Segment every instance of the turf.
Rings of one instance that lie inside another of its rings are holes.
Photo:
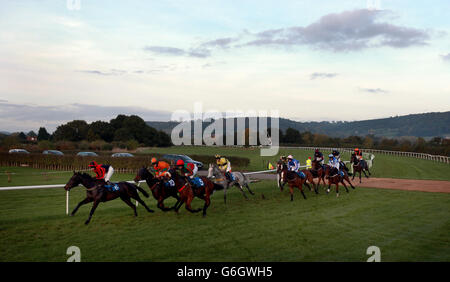
[[[373,245],[381,248],[381,261],[450,261],[450,198],[449,194],[358,188],[347,194],[343,191],[338,199],[334,193],[315,195],[307,190],[307,200],[303,200],[297,190],[294,201],[290,203],[288,193],[278,191],[273,182],[263,181],[251,185],[257,194],[246,201],[236,189],[229,190],[227,207],[223,202],[223,192],[214,193],[206,219],[199,214],[190,214],[183,207],[178,215],[172,212],[166,213],[155,209],[155,199],[144,199],[156,212],[152,214],[146,212],[142,207],[138,208],[139,217],[133,218],[131,209],[119,200],[100,204],[89,227],[84,225],[91,205],[83,206],[73,218],[65,215],[65,192],[61,189],[44,189],[0,192],[0,261],[67,261],[66,249],[70,246],[78,246],[81,250],[81,261],[367,261],[366,249]],[[71,190],[70,205],[72,209],[85,195],[82,187]],[[204,202],[196,198],[193,203],[194,208],[202,206]]]

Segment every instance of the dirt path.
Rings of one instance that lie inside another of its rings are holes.
[[[446,193],[450,193],[450,181],[430,180],[399,179],[387,178],[363,178],[361,184],[359,183],[359,179],[355,178],[352,182],[355,186],[386,189],[393,189],[413,191],[435,192]],[[254,174],[250,175],[250,179],[267,180],[276,180],[276,174],[268,173],[263,173],[259,174]]]
[[[360,185],[359,180],[355,179],[354,184],[358,186],[375,188],[390,189],[406,190],[413,191],[438,192],[445,193],[450,193],[450,181],[428,180],[401,179],[383,178],[376,178],[362,179],[362,183]]]

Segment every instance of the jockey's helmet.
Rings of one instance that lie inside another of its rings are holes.
[[[183,166],[184,165],[184,161],[182,159],[178,159],[180,160],[177,160],[176,165],[179,166]]]
[[[286,158],[291,159],[293,159],[293,157],[294,156],[290,155]]]
[[[334,157],[333,154],[328,154],[330,155],[327,157],[332,158]]]
[[[315,151],[317,154],[319,151],[319,149],[316,148]]]
[[[157,159],[153,157],[151,160],[151,164],[153,165],[157,163],[159,161]]]
[[[360,150],[357,148],[355,148],[354,151],[357,152]]]
[[[90,162],[89,167],[96,167],[98,165],[95,161],[91,161],[93,162]]]

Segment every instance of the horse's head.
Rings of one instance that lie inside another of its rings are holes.
[[[281,160],[278,160],[277,164],[277,168],[276,172],[279,173],[281,173],[282,170],[284,165],[285,165],[285,162]]]
[[[136,183],[142,180],[150,180],[154,178],[153,174],[145,167],[141,167],[143,168],[140,168],[137,174],[134,179],[134,183],[135,181]]]
[[[73,174],[74,172],[73,176],[72,176],[64,187],[65,190],[68,191],[74,187],[78,186],[82,182],[82,178],[80,173],[74,171]]]
[[[358,160],[355,153],[353,153],[351,154],[351,158],[350,162],[356,164],[357,164]]]

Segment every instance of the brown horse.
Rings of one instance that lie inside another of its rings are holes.
[[[312,190],[310,186],[306,181],[309,181],[312,185],[313,183],[315,193],[318,194],[317,188],[313,180],[313,177],[310,171],[306,170],[302,170],[304,177],[302,178],[298,173],[293,171],[289,171],[286,164],[281,164],[281,178],[284,182],[288,184],[290,189],[291,201],[293,201],[293,195],[294,187],[297,187],[301,192],[305,200],[307,198],[306,197],[303,191],[303,184],[309,188],[311,190]]]
[[[369,177],[366,173],[366,170],[370,176],[371,174],[368,167],[367,162],[358,159],[355,153],[352,153],[351,157],[351,161],[353,168],[353,175],[352,180],[354,180],[356,173],[359,172],[359,179],[361,184],[361,172],[363,172],[366,178],[370,178]]]
[[[343,184],[348,194],[349,191],[344,181],[345,180],[349,183],[352,188],[355,189],[355,188],[352,183],[351,183],[347,173],[345,170],[337,171],[336,167],[334,169],[330,166],[329,165],[325,165],[325,176],[328,180],[328,187],[326,191],[327,195],[330,191],[331,184],[335,184],[336,186],[336,194],[337,198],[339,195],[339,183]]]
[[[312,169],[310,169],[310,171],[313,176],[313,178],[318,178],[317,188],[319,186],[321,181],[322,181],[324,185],[326,184],[325,181],[325,171],[322,165],[318,161],[314,160],[312,162]]]
[[[199,187],[193,187],[190,183],[187,177],[182,176],[175,171],[171,172],[175,178],[185,179],[185,185],[189,183],[190,185],[183,189],[182,187],[178,190],[180,193],[180,198],[181,204],[176,211],[180,208],[183,203],[186,203],[186,207],[192,201],[191,197],[196,197],[201,199],[205,201],[203,209],[203,217],[205,217],[207,209],[210,204],[210,198],[214,191],[224,189],[224,187],[220,185],[213,182],[206,177],[202,176],[200,178],[203,183],[203,185]],[[192,190],[192,195],[191,193]]]
[[[181,198],[178,196],[177,189],[168,187],[165,185],[153,185],[159,181],[146,167],[142,167],[138,172],[134,179],[135,183],[141,180],[145,180],[148,186],[151,191],[153,196],[158,203],[157,206],[159,208],[163,211],[168,211],[176,209],[176,204],[170,208],[165,207],[163,201],[169,197],[173,197],[176,199],[178,204]]]
[[[86,188],[86,198],[78,204],[72,212],[71,217],[76,213],[79,207],[90,202],[94,202],[88,218],[84,224],[88,225],[96,209],[100,202],[106,202],[118,198],[118,197],[133,209],[135,216],[137,216],[136,206],[132,203],[130,199],[133,198],[146,208],[147,212],[155,212],[149,208],[137,193],[138,189],[145,197],[149,197],[148,193],[141,188],[131,183],[125,182],[120,182],[116,184],[120,188],[116,191],[110,191],[103,185],[105,184],[104,180],[97,180],[93,178],[88,174],[84,173],[75,172],[63,189],[67,191],[81,184]]]

